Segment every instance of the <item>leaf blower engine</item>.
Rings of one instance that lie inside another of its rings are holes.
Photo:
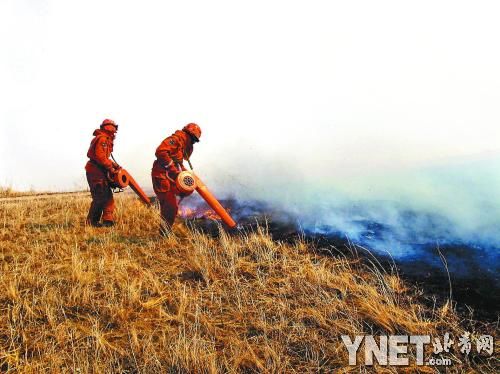
[[[147,195],[131,175],[124,169],[120,168],[117,173],[113,174],[108,173],[108,179],[110,182],[112,187],[122,190],[130,185],[131,188],[146,205],[150,205],[151,201]]]

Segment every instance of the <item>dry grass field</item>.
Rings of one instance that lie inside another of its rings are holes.
[[[130,194],[117,195],[117,226],[110,228],[93,228],[83,225],[90,197],[75,194],[54,196],[42,199],[2,199],[0,205],[0,372],[136,373],[297,372],[397,372],[394,368],[348,366],[348,354],[340,338],[340,334],[434,334],[441,337],[447,331],[457,336],[476,325],[459,317],[447,303],[431,307],[423,305],[419,291],[406,284],[396,275],[384,272],[355,257],[321,255],[310,250],[307,243],[286,244],[271,240],[264,229],[242,235],[230,236],[222,232],[218,238],[212,238],[178,223],[171,238],[158,237],[158,210],[146,208]],[[464,356],[450,353],[446,356],[453,361],[450,372],[493,372],[499,368],[493,358],[474,357],[465,361]],[[436,372],[438,368],[410,366],[405,371]]]
[[[26,196],[35,195],[34,191],[24,192],[20,192],[15,190],[10,187],[0,187],[0,198],[8,198]]]

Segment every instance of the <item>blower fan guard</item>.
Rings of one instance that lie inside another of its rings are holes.
[[[185,171],[180,172],[176,180],[176,185],[179,190],[180,191],[184,193],[190,193],[194,191],[197,187],[196,179],[194,175],[189,171],[185,170]]]

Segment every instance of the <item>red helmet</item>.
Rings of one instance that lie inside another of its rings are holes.
[[[197,124],[193,123],[188,123],[182,130],[185,132],[189,134],[197,140],[198,142],[201,136],[201,129]]]
[[[118,126],[113,120],[109,119],[104,119],[101,125],[99,126],[102,128],[107,125],[111,125],[114,126],[117,130],[118,128]]]

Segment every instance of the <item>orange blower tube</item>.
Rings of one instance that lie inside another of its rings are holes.
[[[207,203],[221,218],[224,223],[230,228],[234,228],[237,224],[230,215],[219,202],[215,197],[208,189],[206,185],[200,180],[200,178],[193,173],[195,177],[196,181],[196,190],[200,195]]]
[[[126,170],[122,168],[115,174],[109,177],[118,187],[123,188],[130,186],[131,188],[145,204],[150,205],[151,203],[150,199],[135,180]]]
[[[179,190],[186,192],[191,192],[195,189],[206,202],[219,216],[222,220],[229,228],[233,228],[237,226],[236,222],[233,219],[230,215],[224,208],[201,180],[192,170],[188,171],[181,165],[183,171],[178,175],[176,183]]]

